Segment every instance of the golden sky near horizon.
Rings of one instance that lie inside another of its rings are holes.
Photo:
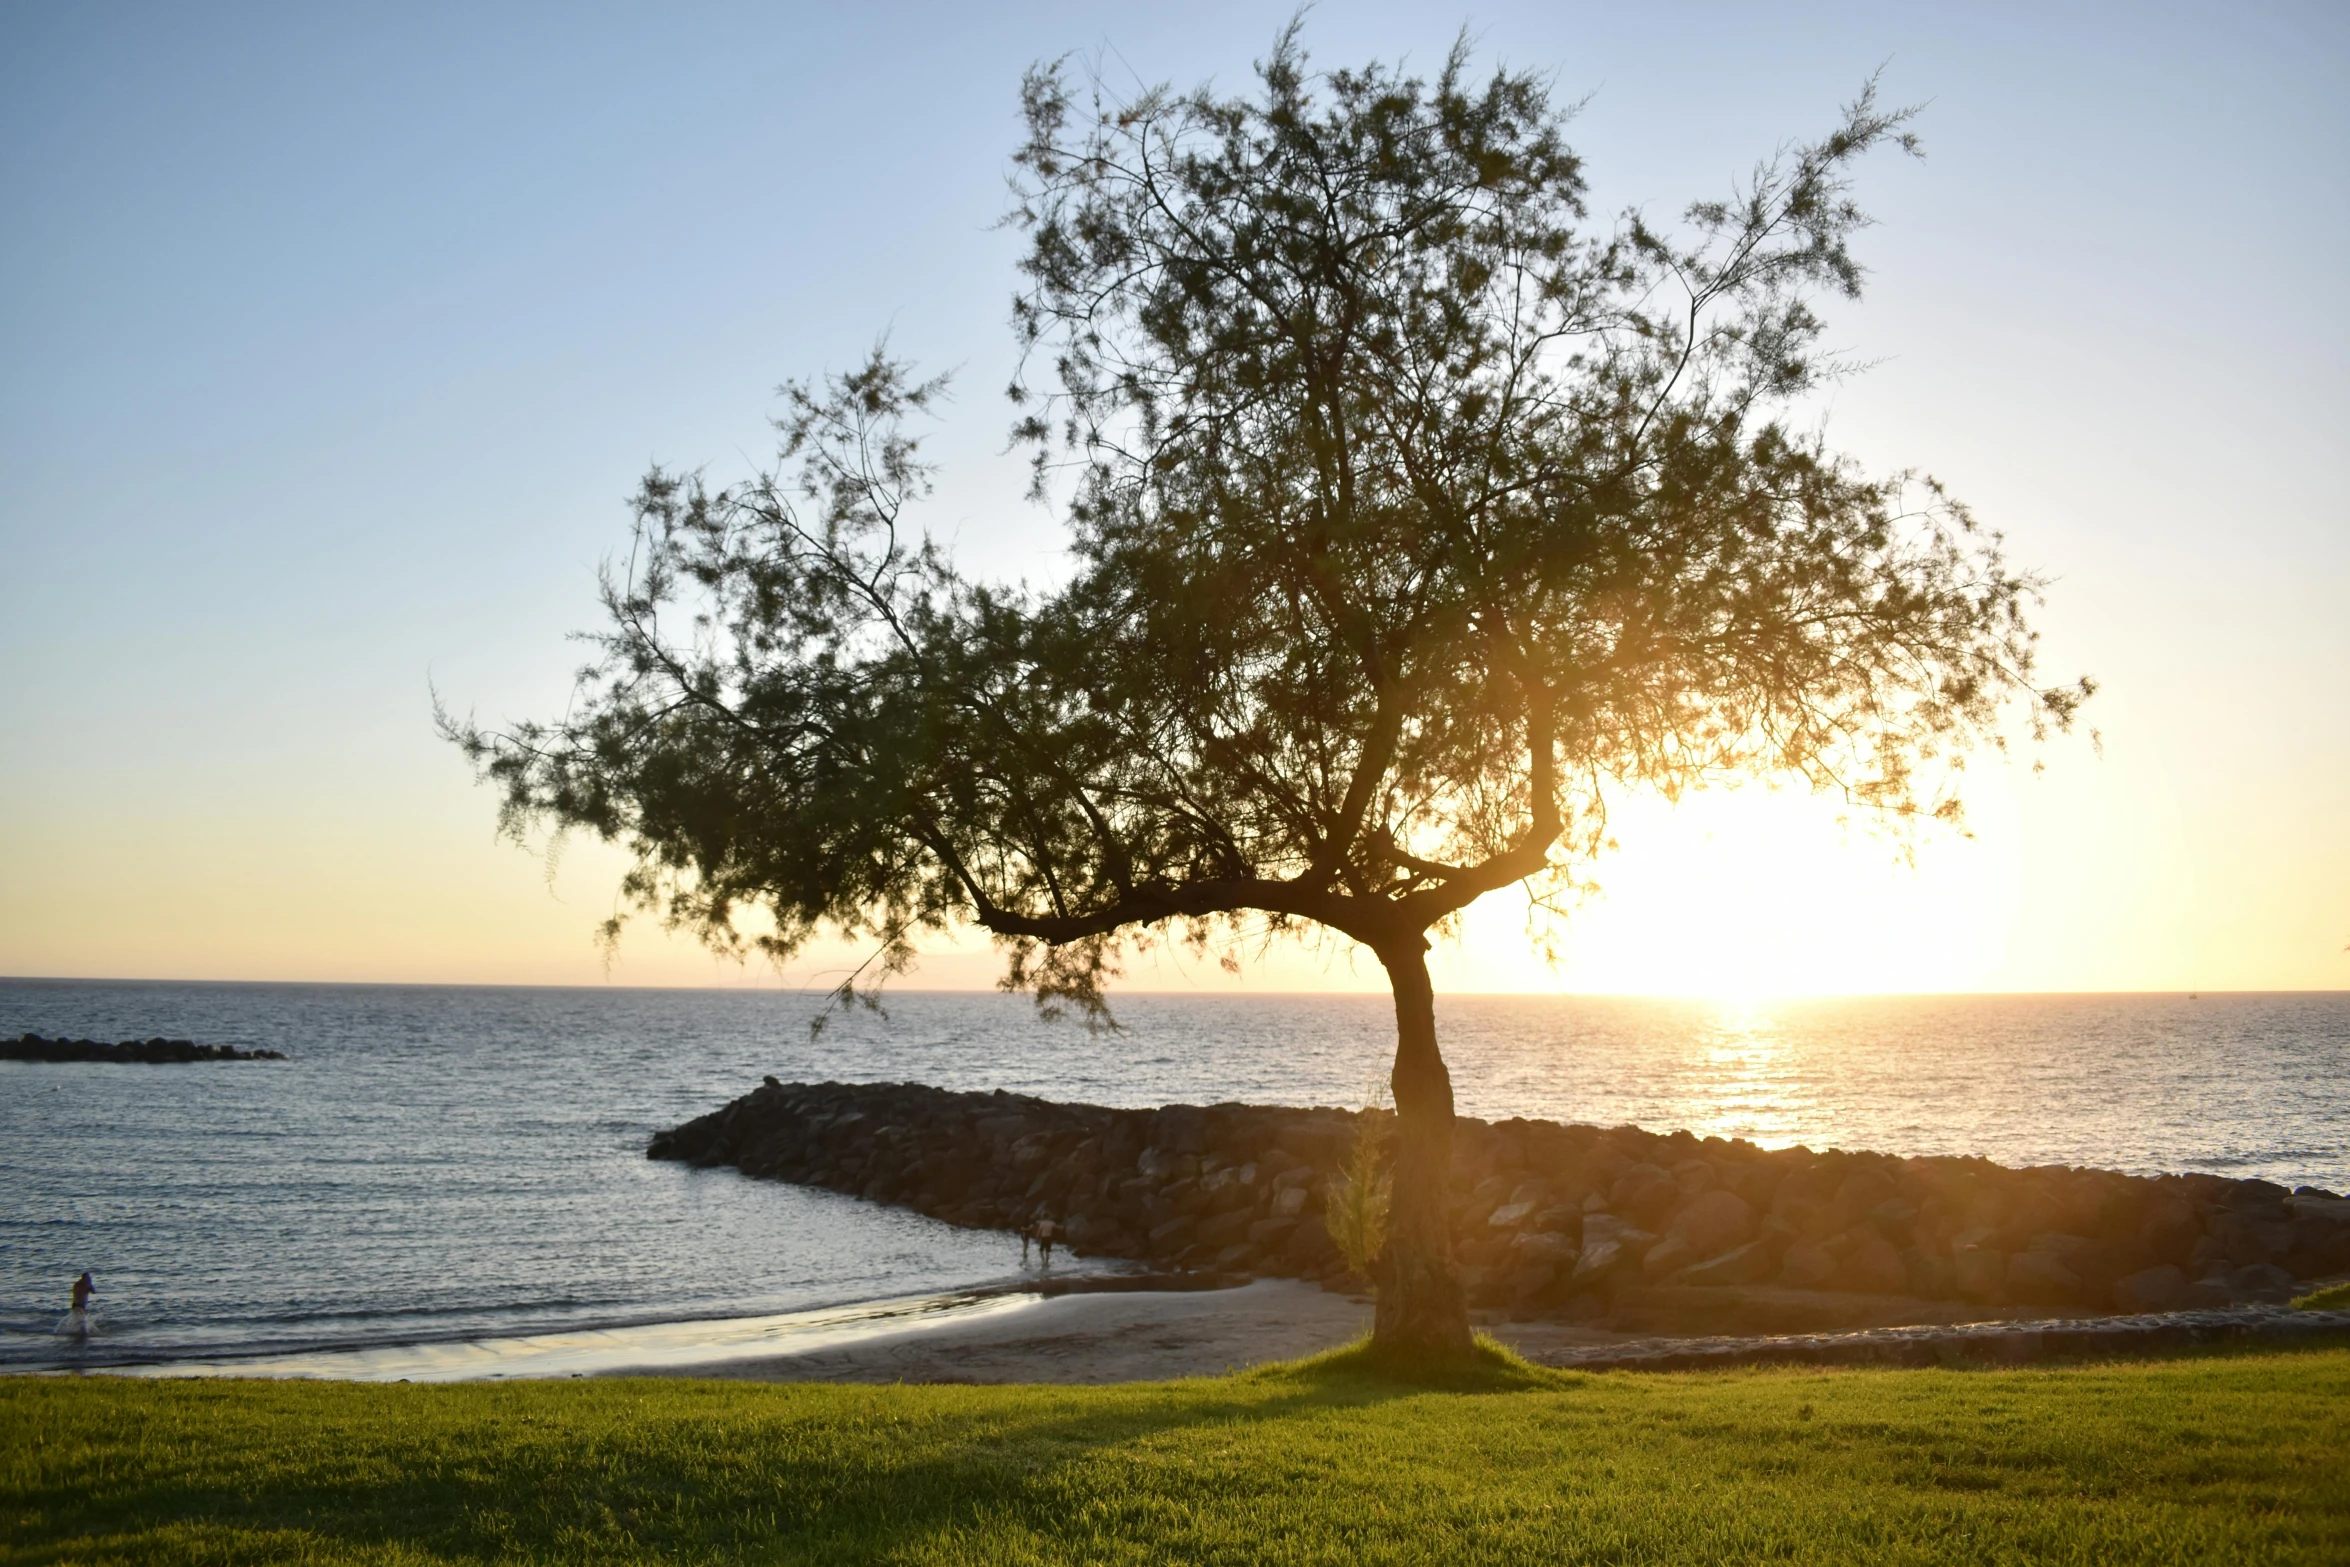
[[[1978,991],[2350,988],[2334,933],[2342,863],[2312,860],[2276,901],[2248,907],[2221,867],[2198,864],[2193,820],[2113,787],[2129,760],[2110,739],[2102,761],[2082,742],[2057,743],[2041,776],[2020,762],[1977,766],[1972,836],[1929,834],[1906,863],[1892,844],[1808,795],[1753,788],[1695,796],[1676,807],[1642,801],[1615,814],[1621,849],[1593,868],[1598,890],[1566,923],[1556,968],[1533,954],[1521,895],[1491,894],[1432,959],[1440,988],[1457,992],[1596,992],[1721,996]],[[486,799],[454,780],[433,814],[440,830],[352,849],[329,820],[237,819],[179,838],[161,830],[44,854],[11,835],[10,863],[55,891],[0,908],[0,973],[135,977],[553,984],[822,986],[855,959],[847,948],[814,952],[784,972],[718,958],[639,919],[608,968],[591,932],[612,906],[620,858],[599,844],[571,844],[553,863],[487,837]],[[1243,946],[1240,979],[1189,953],[1161,952],[1129,970],[1130,989],[1384,989],[1376,960],[1338,941]],[[999,963],[983,939],[935,942],[909,988],[990,987]]]
[[[432,691],[490,721],[559,711],[601,559],[624,539],[623,497],[651,459],[731,477],[763,450],[777,381],[854,360],[881,330],[927,366],[960,366],[933,523],[966,560],[1010,575],[1054,570],[1054,522],[1021,502],[1022,465],[1003,451],[1014,238],[994,229],[1020,68],[1104,37],[1154,74],[1235,84],[1285,11],[1221,1],[1179,15],[1120,17],[1047,4],[1012,19],[909,6],[822,12],[723,5],[725,26],[599,14],[558,39],[515,19],[424,8],[291,28],[160,10],[130,31],[66,10],[9,20],[0,40],[0,169],[13,213],[0,258],[0,756],[0,975],[602,985],[820,984],[853,956],[815,953],[784,976],[723,961],[639,924],[608,969],[594,940],[621,868],[609,848],[576,843],[553,865],[492,838],[493,802],[430,728]],[[1970,768],[1971,837],[1924,833],[1911,861],[1818,798],[1761,788],[1618,806],[1611,854],[1549,969],[1530,954],[1516,893],[1489,896],[1434,963],[1445,990],[1713,994],[2350,988],[2350,309],[2335,273],[2350,242],[2350,19],[2294,4],[2211,15],[1813,5],[1796,18],[1719,7],[1701,30],[1625,9],[1509,3],[1476,13],[1479,45],[1515,65],[1556,66],[1603,213],[1715,194],[1756,155],[1813,130],[1881,63],[1889,99],[1924,103],[1925,163],[1885,158],[1862,169],[1868,297],[1829,318],[1865,370],[1820,407],[1832,441],[1878,469],[1929,469],[2048,577],[2046,676],[2100,678],[2085,735]],[[1460,18],[1417,7],[1331,0],[1308,28],[1317,60],[1440,56]],[[1248,955],[1240,984],[1280,990],[1382,986],[1360,954],[1285,948]],[[970,939],[942,943],[909,986],[990,985],[996,959]],[[1226,987],[1214,964],[1165,955],[1128,975],[1134,988]]]

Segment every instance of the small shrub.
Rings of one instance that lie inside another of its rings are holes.
[[[1353,1146],[1325,1205],[1325,1226],[1352,1273],[1368,1280],[1371,1264],[1383,1246],[1391,1193],[1391,1179],[1381,1168],[1381,1154],[1388,1114],[1382,1092],[1361,1112]]]

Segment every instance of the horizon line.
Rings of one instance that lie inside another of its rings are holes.
[[[1706,1003],[1835,1000],[2164,996],[2350,996],[2350,987],[2227,988],[2178,986],[2135,989],[1939,990],[1732,992],[1605,990],[1436,990],[1437,997],[1461,999],[1588,999],[1682,1001]],[[330,988],[592,991],[652,993],[759,994],[800,999],[829,997],[832,989],[781,985],[587,984],[578,982],[195,978],[166,976],[0,975],[0,984],[94,984],[252,986]],[[1292,999],[1361,996],[1387,1000],[1391,992],[1378,988],[1283,990],[1137,988],[1110,990],[1108,996],[1255,999]],[[893,986],[880,993],[884,1003],[892,996],[1026,996],[1031,993],[990,986]]]

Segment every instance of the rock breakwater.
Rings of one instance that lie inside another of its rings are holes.
[[[1880,1328],[1845,1333],[1743,1338],[1662,1339],[1572,1348],[1539,1357],[1547,1364],[1574,1369],[1695,1370],[1747,1365],[2013,1365],[2060,1360],[2136,1356],[2231,1344],[2256,1343],[2295,1345],[2350,1339],[2350,1311],[2305,1311],[2269,1306],[2179,1311],[2147,1315]]]
[[[1838,1315],[1862,1326],[1870,1299],[1905,1301],[1909,1321],[1970,1310],[2051,1307],[2138,1313],[2282,1302],[2305,1282],[2350,1270],[2350,1202],[2331,1192],[2200,1174],[2147,1177],[2068,1167],[2009,1168],[1981,1159],[1762,1148],[1743,1141],[1515,1119],[1495,1123],[1459,1121],[1450,1196],[1457,1246],[1474,1303],[1519,1314],[1651,1322],[1783,1319],[1788,1327]],[[1320,1213],[1359,1123],[1357,1112],[1228,1104],[1129,1110],[903,1084],[784,1084],[771,1078],[748,1096],[653,1138],[649,1155],[841,1191],[971,1227],[1013,1229],[1049,1217],[1077,1253],[1133,1259],[1159,1269],[1200,1269],[1337,1282],[1347,1276]]]
[[[108,1043],[85,1039],[53,1039],[29,1032],[13,1040],[0,1040],[0,1060],[61,1063],[76,1062],[171,1064],[205,1061],[285,1060],[283,1053],[265,1049],[247,1050],[225,1045],[201,1044],[183,1039],[156,1038]]]

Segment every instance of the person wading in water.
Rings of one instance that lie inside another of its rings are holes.
[[[73,1284],[71,1298],[71,1307],[58,1331],[77,1337],[87,1337],[89,1332],[88,1308],[95,1291],[93,1275],[86,1270]]]
[[[1020,1230],[1022,1245],[1022,1266],[1027,1264],[1031,1242],[1039,1248],[1041,1264],[1048,1268],[1055,1240],[1059,1233],[1059,1227],[1051,1218],[1038,1217],[1028,1226]]]

